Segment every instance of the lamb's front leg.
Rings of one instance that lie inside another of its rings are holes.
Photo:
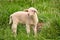
[[[29,38],[30,30],[30,25],[28,24],[26,24],[26,30]]]
[[[34,31],[34,35],[37,36],[37,25],[38,24],[34,25],[33,29]]]

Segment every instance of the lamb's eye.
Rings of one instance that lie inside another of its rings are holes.
[[[34,10],[29,10],[29,12],[37,12]]]

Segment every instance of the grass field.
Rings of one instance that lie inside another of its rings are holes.
[[[18,40],[16,39],[21,40],[60,40],[60,0],[34,0],[32,4],[32,0],[14,0],[10,1],[6,0],[0,0],[0,40]],[[21,24],[19,24],[17,29],[18,33],[17,37],[15,39],[13,36],[11,32],[11,25],[7,24],[9,23],[9,17],[12,13],[23,10],[27,8],[29,8],[30,7],[35,7],[38,11],[38,18],[40,23],[41,21],[45,24],[44,25],[40,32],[39,31],[36,38],[34,37],[32,29],[31,30],[30,36],[28,37],[27,38],[26,28],[25,30],[25,25]]]

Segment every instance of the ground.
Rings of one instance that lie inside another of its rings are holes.
[[[60,40],[60,0],[34,0],[32,4],[32,0],[14,0],[10,1],[6,0],[0,0],[0,40]],[[44,24],[44,25],[41,30],[42,31],[39,31],[36,38],[34,37],[32,29],[31,30],[30,36],[28,37],[27,38],[26,28],[25,30],[25,25],[22,24],[18,24],[17,32],[18,30],[17,36],[18,37],[14,38],[12,33],[11,32],[11,25],[7,24],[9,23],[9,16],[15,12],[23,10],[27,8],[29,8],[30,7],[35,7],[38,11],[38,16],[39,22],[43,22]]]

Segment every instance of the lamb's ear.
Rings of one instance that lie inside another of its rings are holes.
[[[28,12],[28,9],[24,9],[25,12]]]
[[[32,11],[35,13],[38,13],[38,11],[36,10]]]

